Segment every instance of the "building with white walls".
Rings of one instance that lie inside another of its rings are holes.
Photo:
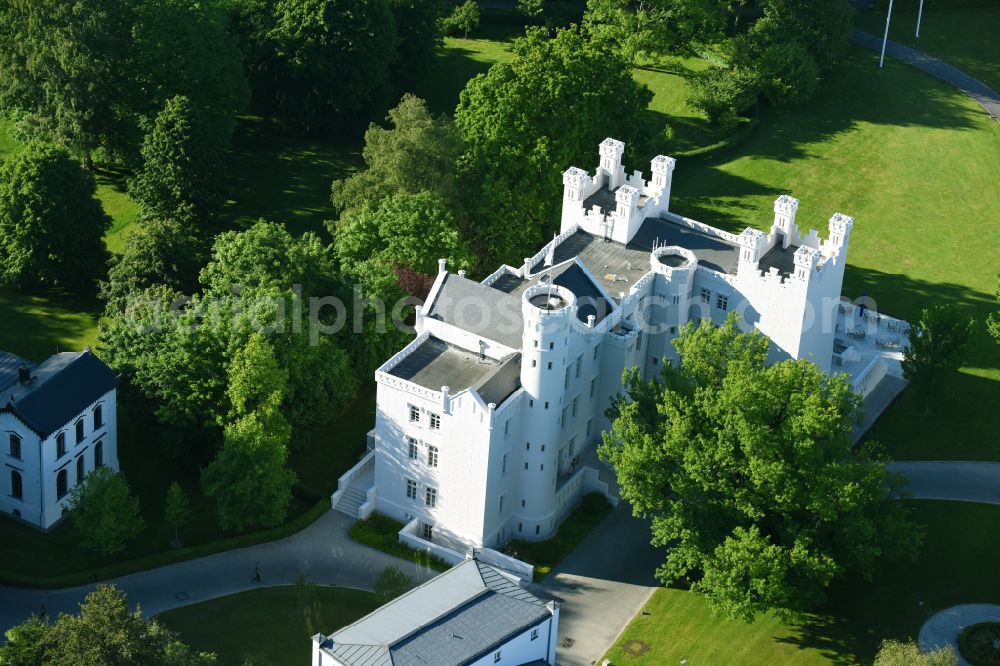
[[[531,666],[555,666],[559,608],[554,602],[544,602],[520,587],[517,580],[483,562],[470,558],[349,625],[329,635],[316,634],[312,643],[312,666]]]
[[[0,435],[3,439],[0,452],[4,472],[0,478],[0,512],[45,530],[57,523],[68,510],[69,490],[95,468],[106,466],[118,472],[116,398],[118,376],[89,350],[81,352],[55,354],[39,365],[5,352],[0,352]]]
[[[854,219],[836,212],[829,220],[826,237],[800,227],[796,219],[798,201],[784,194],[774,202],[775,220],[768,233],[749,228],[736,235],[676,214],[669,209],[674,159],[661,155],[652,160],[650,181],[637,171],[627,177],[621,162],[624,144],[609,138],[600,145],[600,164],[593,175],[575,167],[565,171],[561,233],[519,266],[504,265],[480,283],[447,271],[444,261],[425,305],[417,310],[415,339],[377,370],[377,412],[370,453],[344,477],[333,499],[334,507],[361,518],[376,510],[402,521],[404,540],[457,551],[503,545],[508,539],[547,539],[587,491],[611,493],[612,481],[587,462],[608,422],[604,412],[620,390],[623,369],[635,366],[648,378],[677,356],[672,341],[684,324],[707,320],[721,324],[731,311],[739,312],[745,330],[758,330],[771,338],[771,360],[808,358],[826,371],[846,371],[862,396],[872,391],[887,373],[899,375],[899,351],[905,344],[906,323],[855,307],[840,296]]]

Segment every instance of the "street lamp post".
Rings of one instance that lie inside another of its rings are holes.
[[[889,28],[893,3],[893,0],[889,0],[889,3],[885,28],[882,47],[881,50],[879,68],[883,68],[884,63],[884,59],[888,37]]]

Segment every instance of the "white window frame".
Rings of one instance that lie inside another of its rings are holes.
[[[419,408],[413,405],[408,405],[409,411],[409,423],[420,423],[420,412]]]
[[[429,413],[429,428],[432,430],[440,430],[441,418],[439,414],[435,413]]]
[[[417,500],[418,487],[417,482],[412,479],[406,479],[406,495],[407,499],[413,500]]]
[[[418,459],[419,455],[419,451],[418,440],[415,438],[407,436],[406,440],[408,445],[408,458],[412,460]]]
[[[425,489],[425,506],[429,508],[436,508],[437,498],[437,489],[428,485]]]
[[[439,466],[439,451],[438,447],[434,446],[428,446],[427,463],[429,467],[435,468]]]

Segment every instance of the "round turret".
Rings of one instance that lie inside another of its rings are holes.
[[[693,271],[697,266],[698,261],[694,253],[687,249],[677,246],[664,246],[655,249],[651,252],[650,259],[651,271],[671,277],[675,271]]]

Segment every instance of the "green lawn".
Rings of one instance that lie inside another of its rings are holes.
[[[403,528],[404,524],[380,513],[373,513],[369,518],[355,522],[351,527],[349,533],[351,538],[364,545],[401,558],[410,560],[419,565],[429,567],[438,571],[444,571],[450,568],[449,564],[436,556],[410,548],[399,541],[398,533]]]
[[[921,23],[921,37],[915,38],[916,12],[899,10],[898,4],[892,15],[889,36],[891,40],[922,50],[954,66],[979,79],[996,90],[1000,90],[1000,7],[985,7],[925,10]],[[885,32],[885,12],[866,11],[859,13],[856,19],[858,27],[880,36]]]
[[[542,541],[512,540],[509,545],[509,554],[516,558],[533,565],[535,582],[542,580],[583,540],[612,509],[606,498],[599,493],[591,493],[584,497],[581,503],[563,522],[553,537]]]
[[[636,616],[607,656],[616,665],[678,664],[684,658],[692,666],[703,664],[837,664],[870,663],[879,644],[884,638],[906,639],[915,638],[923,622],[938,610],[962,603],[996,602],[1000,597],[1000,569],[996,565],[996,555],[1000,550],[1000,506],[953,502],[911,502],[916,519],[927,527],[925,543],[917,561],[885,564],[870,583],[858,580],[839,583],[832,590],[830,601],[817,613],[785,624],[769,614],[750,624],[714,615],[701,597],[678,589],[659,589],[642,612]],[[629,640],[641,640],[652,647],[644,656],[630,656],[621,647]]]
[[[241,666],[246,658],[256,658],[255,663],[273,666],[298,666],[309,663],[312,636],[318,633],[328,634],[361,618],[381,605],[380,599],[374,593],[348,588],[334,588],[311,585],[295,585],[254,590],[180,608],[160,614],[158,618],[165,626],[178,632],[184,642],[198,650],[217,653],[221,666]]]
[[[734,152],[721,159],[691,163],[679,160],[673,181],[671,210],[737,232],[748,225],[768,229],[773,219],[773,200],[784,192],[800,198],[799,225],[824,230],[831,214],[838,210],[855,217],[844,288],[847,297],[871,296],[886,313],[910,319],[918,319],[921,308],[940,302],[956,303],[965,314],[981,320],[994,306],[995,275],[1000,268],[1000,226],[995,223],[1000,201],[1000,126],[966,95],[913,68],[888,60],[884,70],[877,70],[877,54],[856,47],[842,69],[810,104],[786,113],[763,111],[756,131]],[[1000,412],[982,406],[1000,403],[1000,348],[980,330],[972,356],[951,390],[930,415],[908,394],[880,420],[873,433],[900,459],[953,459],[1000,460]]]

